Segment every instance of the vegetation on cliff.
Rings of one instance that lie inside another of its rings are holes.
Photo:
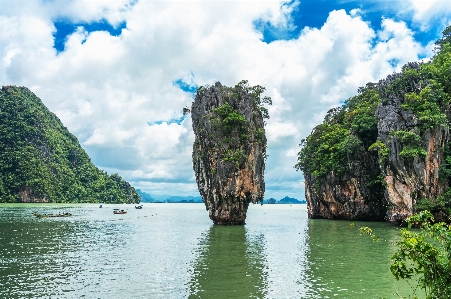
[[[257,127],[256,123],[253,119],[247,120],[245,115],[239,111],[243,101],[243,97],[249,97],[253,106],[247,108],[253,110],[253,116],[265,119],[269,118],[268,110],[264,106],[264,104],[272,104],[271,98],[261,96],[265,88],[259,85],[253,86],[249,86],[246,80],[242,80],[234,87],[221,86],[221,96],[223,103],[211,111],[211,137],[218,141],[217,146],[223,161],[233,163],[238,169],[246,158],[246,151],[245,146],[249,143],[257,142],[261,144],[266,151],[266,140],[264,127]],[[201,97],[206,88],[200,86],[195,97]]]
[[[40,99],[25,87],[5,86],[0,90],[0,202],[95,202],[124,203],[139,203],[139,197],[134,188],[117,174],[110,175],[94,166],[89,157],[79,144],[77,138],[68,131],[57,117],[45,107]]]
[[[451,181],[451,152],[449,148],[449,133],[451,93],[451,26],[443,32],[443,38],[436,42],[435,55],[429,61],[409,63],[402,67],[401,72],[392,74],[377,83],[369,83],[364,87],[359,88],[358,95],[350,98],[340,107],[329,110],[322,124],[315,127],[310,135],[300,143],[302,148],[298,154],[298,161],[295,168],[304,172],[304,176],[309,178],[314,183],[309,192],[317,194],[326,183],[327,176],[345,176],[351,172],[350,166],[363,156],[377,152],[379,165],[369,173],[362,173],[363,176],[372,176],[371,182],[384,186],[390,182],[385,197],[381,196],[380,201],[385,201],[391,209],[401,198],[402,206],[393,208],[394,219],[397,212],[403,212],[402,218],[418,210],[430,209],[451,216],[451,192],[449,188]],[[438,175],[440,180],[440,185],[433,183]],[[436,164],[440,171],[435,171]],[[395,199],[390,196],[401,196]]]
[[[377,141],[377,119],[375,115],[375,110],[380,103],[380,99],[377,92],[374,88],[366,88],[361,90],[358,95],[347,100],[343,106],[329,110],[325,118],[323,123],[315,127],[310,135],[305,139],[301,141],[302,148],[298,155],[298,162],[295,167],[297,169],[315,176],[315,186],[317,190],[322,183],[323,185],[327,174],[333,172],[336,176],[340,176],[344,174],[348,171],[350,163],[360,157],[362,152],[367,151],[369,146]],[[375,177],[380,175],[376,172]]]

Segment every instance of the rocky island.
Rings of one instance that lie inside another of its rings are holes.
[[[297,169],[304,172],[306,197],[309,218],[365,220],[387,220],[395,222],[401,222],[412,214],[425,209],[430,210],[438,220],[448,220],[451,215],[451,148],[449,131],[451,120],[451,26],[444,31],[443,38],[436,42],[435,56],[429,61],[409,63],[403,66],[401,72],[392,74],[376,83],[370,83],[360,88],[357,95],[347,100],[343,106],[329,110],[322,124],[315,127],[312,132],[301,144],[302,148],[298,155]]]
[[[212,86],[199,87],[191,107],[192,124],[195,137],[193,147],[193,167],[199,191],[209,213],[209,217],[216,224],[245,224],[247,210],[250,203],[262,203],[265,189],[264,174],[266,151],[266,139],[263,119],[268,118],[268,110],[262,105],[271,103],[271,98],[262,96],[264,88],[260,86],[249,86],[246,81],[242,81],[233,87],[227,87],[218,82]]]

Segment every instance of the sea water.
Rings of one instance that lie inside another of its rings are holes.
[[[213,225],[203,204],[149,204],[140,210],[131,205],[105,205],[101,208],[94,204],[0,204],[0,298],[180,298],[359,298],[397,298],[411,294],[411,290],[407,284],[395,281],[389,270],[391,257],[395,250],[395,244],[399,237],[399,228],[388,223],[357,222],[357,226],[369,226],[384,240],[374,244],[368,236],[361,236],[357,228],[350,229],[350,221],[311,220],[307,218],[306,205],[250,205],[245,226],[221,226]],[[45,214],[72,213],[72,217],[36,218],[31,212]],[[113,208],[128,209],[128,214],[113,215]]]

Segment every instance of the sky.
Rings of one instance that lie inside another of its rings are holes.
[[[75,0],[0,0],[0,85],[24,86],[32,90],[78,139],[96,166],[111,174],[117,173],[137,188],[152,195],[198,196],[191,156],[194,137],[190,116],[183,117],[182,108],[191,105],[197,86],[211,85],[218,81],[227,86],[233,86],[244,78],[251,84],[266,87],[265,95],[272,97],[273,105],[269,107],[270,118],[267,122],[268,156],[265,172],[266,198],[281,198],[287,196],[304,199],[304,185],[302,173],[295,170],[300,142],[320,123],[329,109],[340,105],[368,82],[375,82],[400,69],[407,62],[429,59],[433,55],[434,43],[445,27],[451,25],[451,6],[449,0],[364,0],[223,1]]]

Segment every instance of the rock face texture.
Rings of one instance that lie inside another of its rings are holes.
[[[244,224],[249,203],[255,203],[262,202],[265,188],[264,175],[266,148],[266,140],[264,128],[264,120],[256,98],[260,94],[255,94],[245,85],[238,85],[233,88],[225,87],[218,82],[213,86],[199,88],[191,108],[192,123],[195,136],[192,158],[197,185],[210,217],[215,224]]]
[[[388,203],[388,207],[386,219],[393,222],[400,222],[415,213],[415,204],[421,199],[432,199],[442,195],[448,187],[447,180],[439,179],[439,170],[444,160],[444,150],[446,145],[450,140],[449,128],[442,126],[434,126],[423,131],[419,129],[420,121],[412,111],[403,109],[405,93],[398,94],[397,93],[386,94],[382,104],[376,109],[376,116],[378,120],[378,132],[379,140],[383,141],[389,151],[388,159],[379,165],[386,184],[385,198]],[[401,139],[392,133],[398,131],[415,132],[421,139],[419,147],[425,151],[424,156],[417,156],[410,158],[403,158],[401,152],[407,145],[403,143]],[[420,93],[422,88],[417,82],[413,81],[406,92]],[[396,79],[397,75],[391,75],[386,80],[382,80],[379,84],[383,86],[389,84]],[[409,67],[418,68],[414,63]]]
[[[377,154],[369,152],[365,152],[359,159],[352,162],[346,174],[342,176],[337,176],[331,173],[326,176],[325,183],[321,184],[320,190],[315,190],[315,177],[309,173],[304,173],[305,191],[309,218],[341,219],[354,220],[370,220],[379,221],[384,219],[386,212],[386,205],[383,199],[384,191],[382,184],[372,184],[378,174],[377,170],[379,166]]]

